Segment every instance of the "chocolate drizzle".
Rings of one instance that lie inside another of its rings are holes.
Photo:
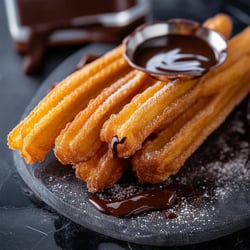
[[[207,42],[193,35],[183,35],[171,34],[166,36],[156,37],[148,40],[141,44],[136,51],[133,59],[136,64],[144,68],[150,72],[159,73],[157,74],[166,73],[169,75],[184,74],[186,75],[199,76],[203,74],[216,64],[218,59],[218,55],[214,51]]]
[[[164,208],[167,208],[173,205],[176,199],[176,192],[165,189],[159,190],[151,190],[145,191],[129,197],[122,200],[106,201],[99,199],[93,196],[89,197],[90,202],[100,211],[104,213],[112,215],[118,217],[127,217],[132,215],[136,215],[147,211]]]
[[[118,156],[118,152],[117,147],[119,144],[123,144],[125,142],[126,138],[127,137],[124,137],[121,139],[118,138],[118,136],[113,136],[112,140],[111,141],[111,147],[114,159],[115,158],[119,157]]]
[[[164,188],[155,188],[147,190],[142,191],[122,199],[103,200],[91,195],[88,197],[90,202],[94,205],[96,209],[103,213],[109,214],[118,217],[127,217],[139,214],[148,211],[156,210],[169,208],[175,204],[177,197],[186,197],[194,195],[194,191],[192,187],[193,186],[176,183],[173,183]],[[175,215],[171,214],[168,218],[175,218],[177,217],[176,213]]]

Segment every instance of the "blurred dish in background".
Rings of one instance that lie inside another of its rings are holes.
[[[144,22],[150,11],[150,6],[148,1],[136,0],[128,0],[124,1],[114,0],[100,1],[96,0],[88,1],[75,0],[71,1],[63,0],[56,0],[52,1],[44,0],[39,1],[25,0],[5,0],[7,14],[10,33],[14,41],[15,48],[19,52],[27,54],[23,66],[24,71],[29,74],[35,73],[40,69],[42,60],[47,46],[54,46],[78,44],[89,42],[107,42],[118,43],[136,27],[140,24]]]

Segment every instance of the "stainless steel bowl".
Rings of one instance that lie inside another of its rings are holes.
[[[171,34],[191,35],[199,37],[200,39],[205,40],[216,53],[217,57],[217,63],[209,69],[213,69],[221,65],[225,61],[227,54],[227,43],[221,35],[215,31],[206,28],[197,22],[185,19],[172,19],[164,22],[160,22],[145,24],[139,27],[132,33],[127,37],[123,41],[125,48],[124,57],[132,67],[145,72],[156,78],[160,80],[166,80],[172,78],[192,78],[196,76],[192,75],[188,75],[180,73],[173,75],[174,74],[169,75],[167,72],[163,72],[160,74],[142,67],[135,62],[134,57],[136,51],[141,44],[150,39],[157,37],[165,36]]]

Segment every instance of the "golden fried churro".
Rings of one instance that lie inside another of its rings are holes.
[[[69,76],[48,93],[45,97],[40,103],[40,104],[36,106],[27,118],[13,129],[9,135],[9,146],[14,149],[18,149],[22,147],[22,138],[24,138],[29,131],[33,128],[35,123],[40,120],[41,116],[46,115],[49,109],[54,106],[58,103],[67,95],[79,86],[90,77],[94,75],[113,61],[118,59],[122,56],[123,50],[122,45],[116,49],[112,51],[101,59],[97,60],[92,64],[86,65],[83,70],[78,71]]]
[[[108,150],[107,145],[103,144],[100,150],[91,158],[88,161],[76,164],[74,167],[76,171],[76,176],[80,179],[84,180],[87,184],[87,187],[90,192],[96,192],[110,187],[118,181],[126,170],[128,166],[128,162],[126,160],[119,158],[113,158],[112,152]]]
[[[8,143],[11,148],[15,149],[19,149],[22,155],[25,159],[27,163],[31,163],[43,160],[46,154],[52,147],[56,137],[67,122],[71,121],[78,112],[86,106],[90,99],[99,94],[104,87],[108,86],[118,79],[124,72],[130,70],[122,55],[123,48],[119,47],[102,58],[98,59],[81,70],[75,72],[55,87],[37,106],[8,136]]]
[[[213,17],[206,20],[203,24],[204,27],[215,30],[225,37],[225,38],[229,38],[231,36],[233,24],[231,19],[228,15],[221,13],[219,13]]]
[[[139,95],[134,98],[136,100],[140,99],[140,101],[135,102],[134,100],[128,105],[125,106],[123,110],[119,112],[119,116],[113,116],[109,119],[107,123],[104,124],[104,127],[101,132],[101,137],[103,140],[108,142],[111,141],[113,136],[114,136],[115,130],[119,124],[123,124],[133,113],[133,111],[137,109],[140,105],[140,103],[142,103],[146,101],[148,97],[153,95],[165,85],[163,82],[157,82],[152,86]],[[121,113],[122,111],[124,115],[120,115]]]
[[[204,96],[213,93],[215,93],[221,89],[234,86],[235,85],[240,84],[238,79],[241,79],[246,75],[249,73],[250,69],[250,51],[244,55],[236,62],[230,67],[219,73],[219,72],[215,75],[212,76],[210,82],[209,80],[209,85],[205,80],[201,81],[200,86],[201,84],[201,92],[200,94]],[[227,77],[225,78],[221,78],[225,76],[223,75],[227,75]],[[235,72],[239,72],[236,75]]]
[[[174,81],[167,84],[164,82],[158,82],[153,86],[148,88],[141,94],[136,96],[128,106],[127,106],[116,116],[111,117],[104,126],[101,132],[101,137],[107,141],[111,144],[116,138],[118,142],[114,151],[118,151],[118,157],[126,158],[130,156],[136,152],[141,146],[143,142],[155,129],[158,125],[158,120],[164,109],[175,100],[185,93],[194,86],[194,81]],[[106,130],[110,134],[109,129],[110,131],[109,125],[114,126],[120,118],[122,117],[120,125],[116,127],[115,132],[111,133],[111,137],[107,138],[105,133],[105,138],[103,135]],[[136,103],[136,109],[131,109],[134,103]],[[120,143],[123,139],[124,143]],[[158,91],[151,91],[155,89]],[[129,118],[126,117],[130,114]]]
[[[146,182],[153,183],[161,182],[167,179],[171,175],[177,173],[187,159],[204,141],[226,118],[228,115],[241,100],[249,93],[250,87],[249,79],[246,76],[245,78],[241,78],[239,84],[230,88],[226,88],[222,90],[212,98],[212,100],[205,103],[205,107],[201,108],[198,113],[193,112],[192,108],[198,106],[194,105],[182,118],[182,116],[168,126],[154,139],[145,143],[141,151],[138,151],[133,158],[133,168],[139,181],[142,183]],[[189,113],[194,115],[192,119],[184,117]]]
[[[133,96],[147,87],[152,81],[145,73],[134,70],[101,92],[99,96],[90,102],[88,106],[78,114],[72,122],[65,127],[57,138],[55,144],[55,153],[57,157],[62,163],[67,164],[69,163],[74,164],[87,160],[96,153],[101,144],[99,137],[99,133],[104,121],[108,119],[112,113],[118,112],[124,105],[130,101]]]

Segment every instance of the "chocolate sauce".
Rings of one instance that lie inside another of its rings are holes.
[[[177,196],[180,197],[186,197],[193,196],[195,192],[194,193],[194,189],[193,185],[190,185],[178,183],[173,182],[173,183],[167,186],[167,188],[168,190],[176,192]]]
[[[175,213],[171,212],[172,213],[165,213],[164,216],[166,219],[174,219],[178,217],[179,216]]]
[[[125,198],[121,199],[117,199],[109,201],[100,199],[95,196],[89,196],[89,200],[95,207],[97,209],[101,212],[112,215],[118,217],[127,217],[139,214],[148,211],[170,208],[175,202],[178,197],[183,197],[192,196],[194,193],[192,186],[174,183],[164,188],[156,188],[148,190],[143,191]],[[178,216],[173,214],[168,217],[175,218]]]
[[[111,141],[111,147],[114,159],[115,158],[119,157],[118,156],[118,153],[117,148],[118,144],[123,144],[126,139],[126,137],[124,137],[121,139],[118,138],[118,136],[113,136],[112,140]]]
[[[214,51],[207,42],[197,37],[192,35],[187,35],[171,34],[166,36],[162,36],[150,39],[141,44],[136,51],[133,59],[136,64],[142,67],[151,72],[162,74],[174,75],[178,74],[182,74],[195,76],[199,76],[203,74],[216,64],[218,59]]]

